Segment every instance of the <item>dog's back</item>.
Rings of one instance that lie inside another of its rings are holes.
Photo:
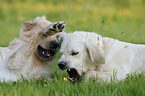
[[[14,75],[9,69],[6,63],[7,58],[8,54],[12,51],[6,47],[0,47],[0,75],[1,81],[6,80],[4,81],[11,80],[15,80],[16,79]]]
[[[107,42],[103,44],[107,45],[103,48],[105,48],[107,53],[106,52],[106,56],[105,60],[106,62],[103,69],[104,69],[103,71],[107,70],[105,69],[109,69],[111,70],[116,69],[116,70],[118,74],[118,79],[124,79],[126,75],[127,74],[134,73],[138,73],[145,72],[145,46],[143,45],[137,44],[133,44],[120,41],[114,39],[108,38],[104,37],[106,38],[103,38],[103,42]],[[109,46],[111,47],[106,47]]]

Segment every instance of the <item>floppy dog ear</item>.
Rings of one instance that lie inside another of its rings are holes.
[[[98,64],[104,64],[105,62],[105,58],[104,53],[105,53],[103,49],[103,44],[101,38],[103,37],[99,36],[97,38],[93,38],[93,37],[88,38],[88,41],[86,45],[89,56],[92,62]]]
[[[32,29],[36,26],[38,26],[35,30],[37,31],[42,28],[40,27],[46,25],[44,26],[48,26],[47,22],[49,21],[47,21],[45,16],[41,16],[43,17],[38,17],[36,18],[32,21],[28,21],[24,22],[21,29],[20,30],[20,38],[26,41],[30,39],[33,35],[34,33],[35,35],[35,31],[33,30],[32,32],[31,29]],[[36,24],[39,23],[41,24]],[[38,21],[39,21],[39,22],[38,23]]]
[[[35,23],[32,21],[26,21],[25,23],[24,21],[23,27],[24,25],[23,29],[24,27],[23,31],[26,31],[24,32],[29,31],[30,31],[30,28],[31,30],[33,26],[34,28]]]
[[[20,31],[20,38],[26,41],[29,40],[30,36],[31,38],[33,34],[30,30],[35,26],[33,25],[37,24],[33,21],[28,21],[24,22],[24,24],[22,26],[22,27]]]

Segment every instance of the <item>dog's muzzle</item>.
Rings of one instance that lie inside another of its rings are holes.
[[[78,71],[74,68],[68,68],[67,63],[63,61],[62,61],[58,63],[58,67],[62,70],[67,70],[68,76],[69,74],[68,78],[71,83],[80,82],[82,78],[83,77],[79,75]]]
[[[49,48],[48,49],[44,49],[43,47],[39,45],[37,49],[38,51],[38,56],[36,57],[38,57],[42,60],[47,60],[52,61],[53,60],[55,56],[57,51],[58,51],[59,47],[59,43],[55,41],[51,41],[49,45]]]
[[[67,69],[67,72],[69,76],[68,75],[68,80],[69,78],[70,82],[75,83],[76,82],[80,82],[82,78],[82,76],[80,76],[75,68],[70,68],[72,69]]]

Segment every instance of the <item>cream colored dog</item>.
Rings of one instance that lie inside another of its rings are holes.
[[[60,50],[61,56],[61,57],[58,62],[58,67],[63,70],[67,70],[67,71],[69,75],[69,79],[73,82],[77,81],[75,80],[80,80],[80,78],[84,73],[84,79],[87,80],[91,77],[98,80],[102,79],[104,81],[110,81],[112,77],[116,77],[117,80],[126,79],[124,78],[128,75],[126,74],[145,72],[145,45],[133,44],[120,41],[111,38],[103,37],[95,33],[83,32],[78,32],[80,31],[72,33],[66,34],[64,34],[60,37],[63,39]]]
[[[16,38],[10,43],[8,47],[0,47],[0,80],[3,81],[14,81],[19,80],[23,77],[25,79],[31,79],[35,78],[37,79],[43,77],[47,77],[49,80],[50,78],[50,74],[51,68],[49,64],[47,63],[53,59],[56,53],[59,48],[59,44],[57,41],[57,39],[62,32],[63,31],[65,22],[59,22],[53,23],[49,21],[46,20],[45,16],[41,16],[43,17],[38,17],[33,21],[28,21],[24,23],[20,31],[20,38]]]

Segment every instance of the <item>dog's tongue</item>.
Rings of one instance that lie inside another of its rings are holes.
[[[48,56],[50,61],[52,61],[54,56],[53,57],[53,53],[51,53],[48,51],[46,51],[46,55]]]
[[[50,56],[50,54],[47,50],[46,55],[49,56]]]

